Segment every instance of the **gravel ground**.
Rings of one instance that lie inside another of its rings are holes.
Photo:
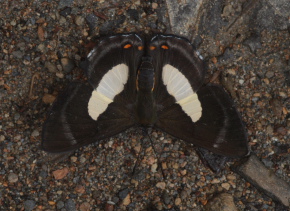
[[[143,137],[139,129],[134,128],[107,140],[80,149],[60,163],[47,163],[47,154],[40,150],[41,134],[42,126],[48,110],[58,93],[69,83],[74,80],[86,80],[81,66],[83,60],[99,36],[122,32],[158,32],[180,34],[192,40],[204,57],[208,68],[208,81],[222,84],[235,101],[245,123],[249,136],[249,144],[251,149],[266,166],[274,171],[277,176],[289,183],[290,179],[290,48],[290,11],[289,1],[247,1],[243,0],[225,1],[179,1],[178,4],[170,0],[135,1],[99,0],[61,0],[9,1],[1,0],[0,15],[0,107],[0,210],[179,210],[211,210],[207,206],[211,198],[219,193],[227,193],[233,200],[232,210],[286,210],[288,209],[264,194],[231,170],[229,162],[221,173],[214,173],[201,162],[193,148],[189,148],[185,143],[159,131],[150,131],[158,155],[167,178],[163,178],[161,170],[157,166],[157,158],[148,139]],[[144,154],[140,159],[140,163],[133,173],[133,168],[141,146],[141,139],[144,143],[143,148]]]

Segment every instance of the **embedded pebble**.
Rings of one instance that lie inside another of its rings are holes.
[[[219,194],[213,198],[209,200],[205,207],[205,211],[238,211],[237,207],[235,205],[234,200],[232,195],[225,193],[221,193],[223,194]]]

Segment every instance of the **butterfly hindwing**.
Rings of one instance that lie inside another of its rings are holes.
[[[97,121],[92,119],[88,112],[88,103],[93,91],[92,87],[78,82],[74,82],[69,85],[64,92],[60,94],[51,109],[43,128],[42,139],[42,147],[45,151],[52,152],[61,152],[74,150],[80,147],[117,134],[134,125],[128,110],[124,110],[118,103],[113,102],[103,114],[99,117]]]
[[[239,115],[227,93],[220,87],[215,85],[208,85],[201,88],[197,93],[202,109],[202,114],[199,120],[195,122],[183,111],[180,105],[174,104],[166,108],[161,112],[159,114],[159,119],[156,125],[156,127],[174,136],[194,145],[205,148],[215,153],[223,155],[235,157],[242,156],[248,153],[247,142],[247,138],[243,124]]]

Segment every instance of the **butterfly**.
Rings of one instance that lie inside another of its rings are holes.
[[[248,153],[247,136],[242,120],[231,99],[221,86],[212,84],[204,85],[205,69],[204,61],[195,48],[187,39],[173,35],[157,34],[146,40],[136,33],[119,34],[102,38],[87,57],[88,65],[86,72],[89,83],[72,82],[58,97],[54,103],[43,126],[42,139],[42,150],[54,153],[71,151],[94,142],[111,137],[135,126],[146,128],[150,127],[158,129],[186,142],[211,151],[217,154],[234,157],[244,156]]]

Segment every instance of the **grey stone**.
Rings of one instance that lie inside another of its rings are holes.
[[[12,54],[15,58],[21,59],[24,55],[25,54],[21,51],[13,51]]]
[[[56,205],[58,210],[59,209],[60,209],[64,207],[64,202],[62,201],[58,201]]]
[[[68,199],[67,201],[66,199],[65,206],[66,210],[69,211],[75,211],[76,210],[76,206],[74,201],[72,199]]]
[[[36,204],[35,201],[31,200],[26,200],[24,203],[24,207],[25,211],[30,211],[34,209],[32,208],[34,208]]]
[[[72,6],[72,5],[74,1],[75,0],[60,0],[59,2],[58,9],[61,9],[65,7],[68,7]]]
[[[262,48],[261,39],[258,35],[254,34],[252,34],[249,38],[245,40],[243,44],[249,47],[251,51],[251,52],[255,53],[257,50],[258,49]]]
[[[49,72],[53,72],[51,73],[57,72],[57,68],[56,65],[48,61],[45,62],[45,67],[47,68]]]
[[[277,176],[275,174],[272,170],[267,169],[264,165],[255,155],[251,155],[240,165],[236,169],[238,173],[242,176],[248,181],[260,190],[261,190],[267,195],[275,200],[276,200],[280,201],[283,205],[288,206],[290,206],[290,185],[285,181],[281,179]]]
[[[122,200],[126,198],[126,197],[129,193],[130,190],[127,188],[119,192],[119,194],[118,194],[120,199]]]
[[[172,33],[185,36],[190,37],[195,24],[197,19],[199,9],[203,1],[201,0],[184,1],[166,0],[166,4],[167,6],[170,23],[170,25]]]
[[[88,24],[89,28],[90,28],[90,32],[93,33],[95,33],[93,32],[97,29],[96,28],[98,25],[99,20],[97,16],[93,14],[88,14],[90,15],[87,15],[85,19]]]

